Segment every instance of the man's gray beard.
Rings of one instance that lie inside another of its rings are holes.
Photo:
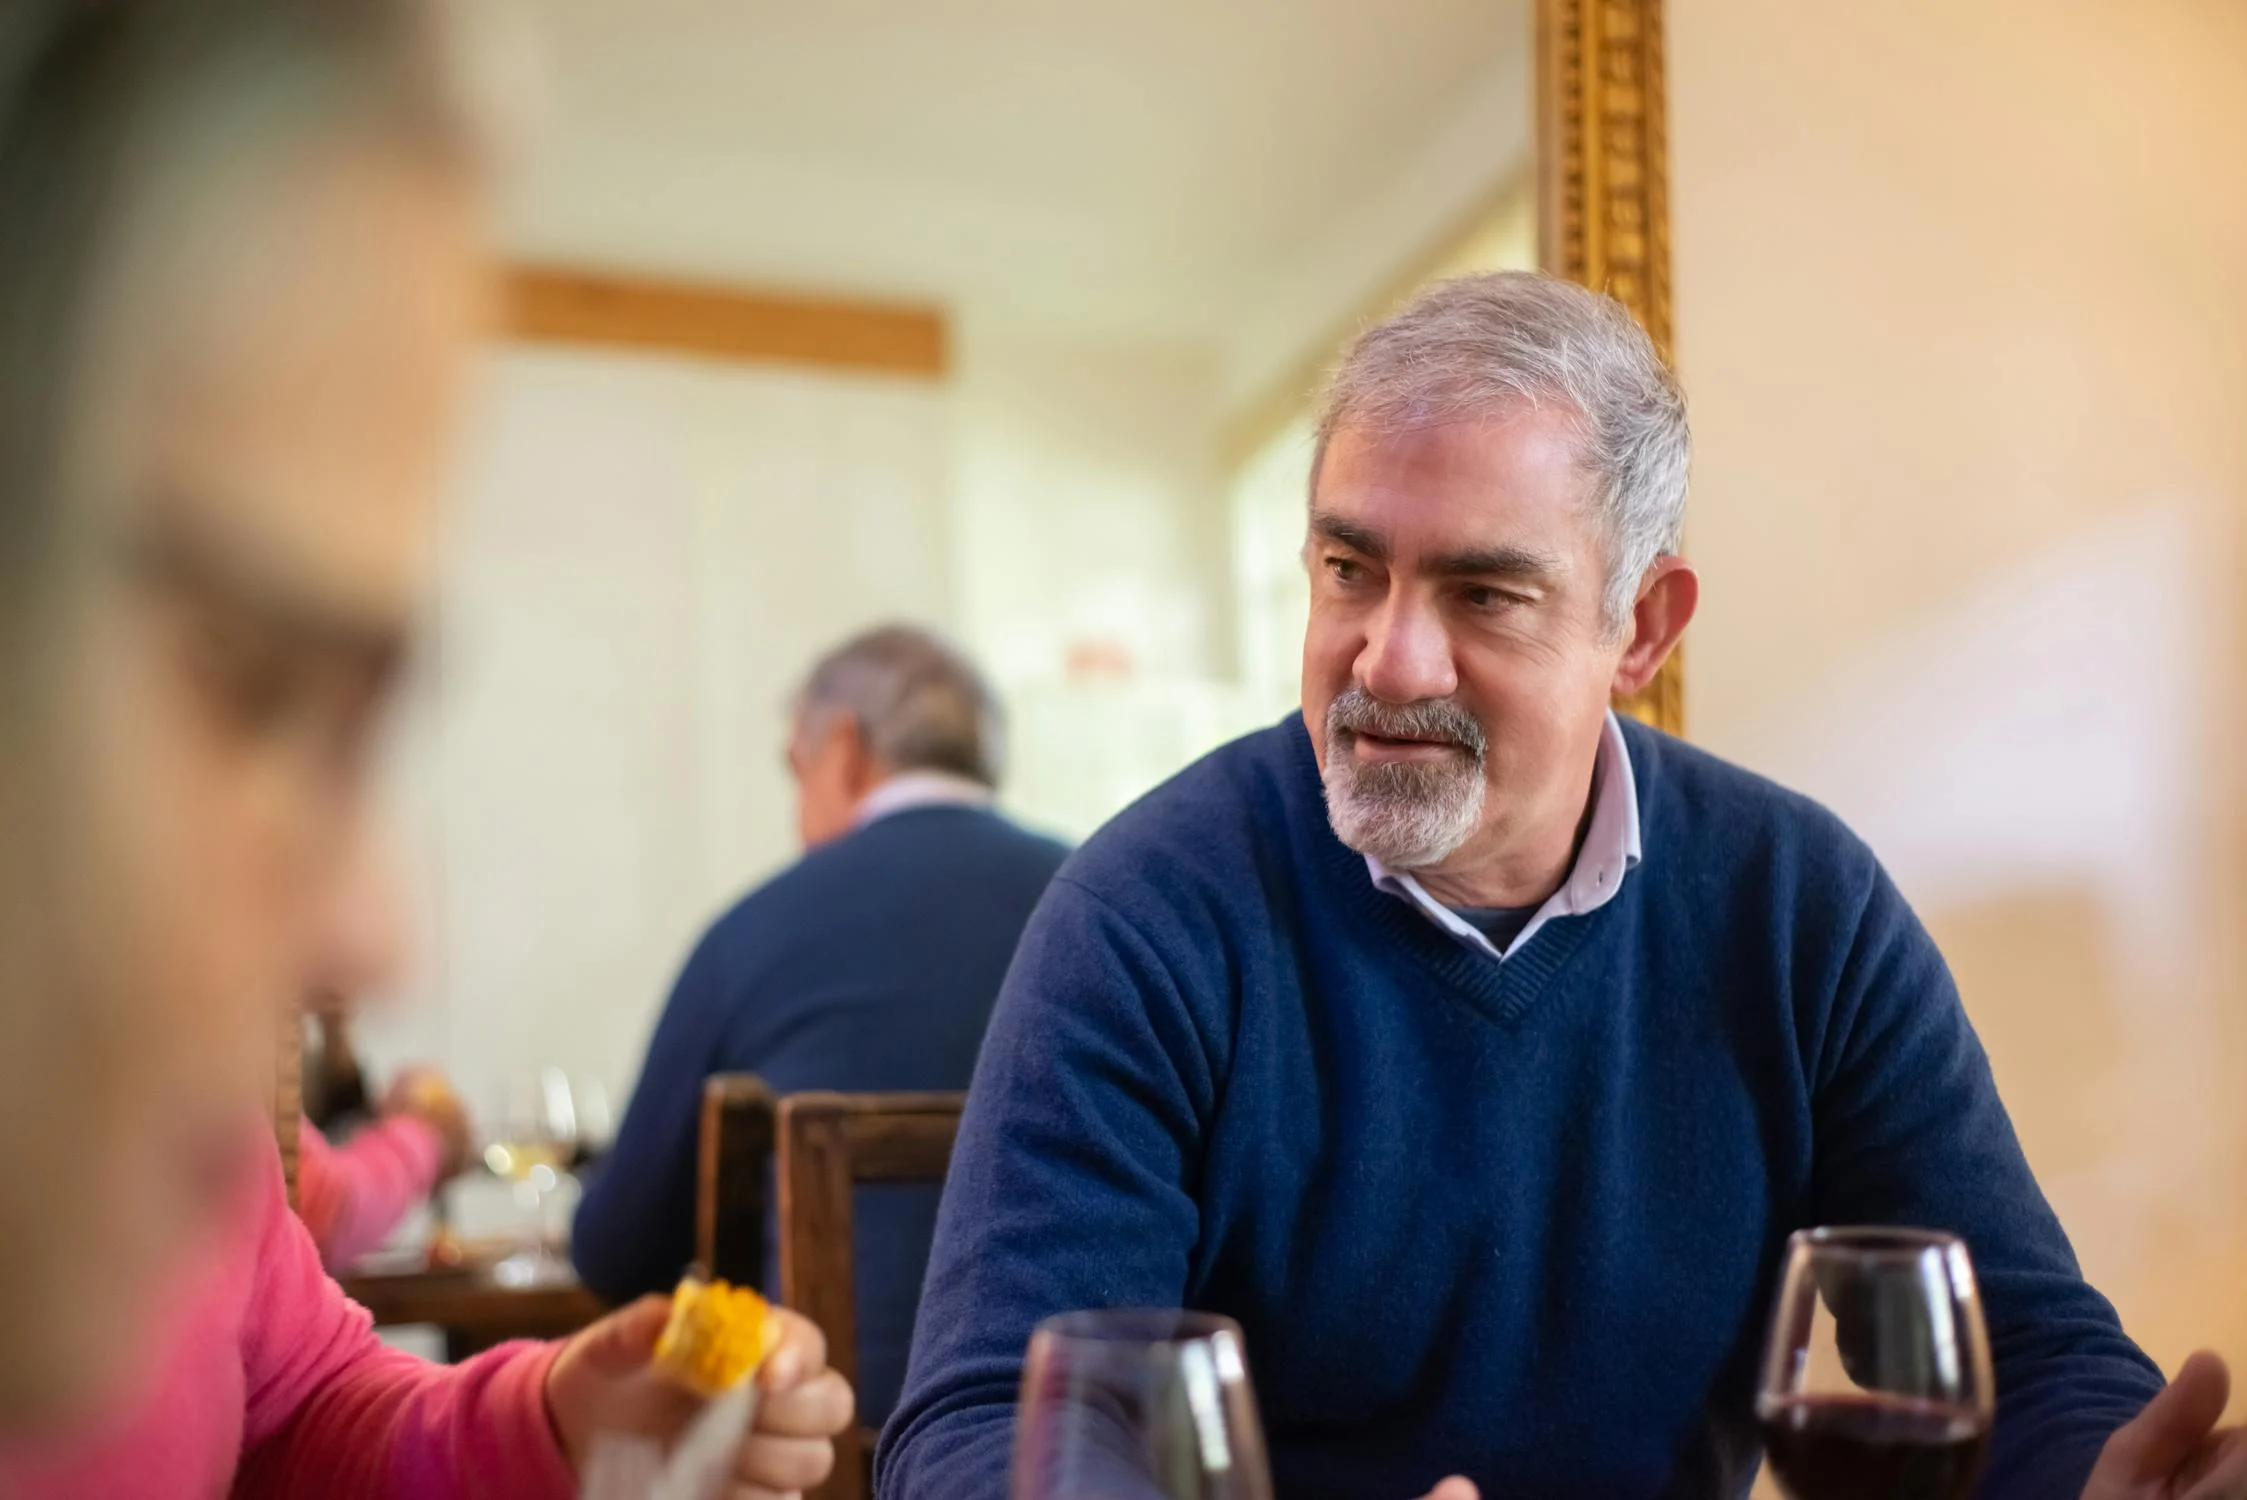
[[[1410,715],[1424,732],[1429,726],[1417,717],[1429,704],[1388,711],[1353,687],[1329,710],[1323,780],[1331,827],[1343,844],[1400,872],[1425,869],[1442,862],[1472,837],[1480,822],[1486,790],[1480,729],[1469,720],[1459,726],[1463,737],[1473,735],[1454,756],[1438,763],[1363,764],[1354,757],[1349,731],[1360,727],[1379,731],[1384,722],[1401,728]],[[1464,712],[1448,704],[1442,706],[1464,720]]]

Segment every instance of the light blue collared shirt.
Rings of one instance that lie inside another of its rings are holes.
[[[991,788],[969,778],[942,771],[916,770],[895,774],[864,796],[854,811],[854,827],[862,827],[890,815],[916,808],[934,806],[990,807],[996,798]]]
[[[1410,872],[1391,871],[1371,855],[1365,857],[1372,880],[1380,890],[1409,902],[1458,941],[1497,960],[1521,949],[1549,920],[1594,911],[1617,895],[1629,870],[1642,862],[1641,830],[1634,775],[1619,719],[1611,709],[1606,717],[1595,764],[1591,821],[1569,876],[1502,951],[1487,935],[1430,895]]]

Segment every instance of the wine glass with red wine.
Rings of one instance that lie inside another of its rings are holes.
[[[1220,1316],[1174,1310],[1093,1310],[1048,1318],[1033,1333],[1022,1381],[1010,1491],[1012,1500],[1272,1500],[1272,1488],[1239,1326]]]
[[[1792,1500],[1967,1500],[1979,1477],[1996,1404],[1991,1359],[1973,1268],[1963,1241],[1945,1233],[1901,1228],[1820,1228],[1792,1236],[1756,1402],[1770,1467]]]

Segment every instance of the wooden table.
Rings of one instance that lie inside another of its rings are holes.
[[[344,1292],[369,1310],[377,1326],[435,1324],[444,1334],[448,1359],[457,1361],[512,1338],[551,1338],[573,1333],[609,1311],[605,1303],[573,1278],[556,1284],[527,1288],[504,1287],[493,1279],[488,1267],[349,1275],[338,1278]]]

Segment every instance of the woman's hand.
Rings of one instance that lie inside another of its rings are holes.
[[[598,1433],[620,1433],[651,1438],[668,1448],[704,1404],[651,1367],[654,1346],[668,1318],[669,1298],[651,1294],[571,1337],[549,1371],[546,1388],[547,1408],[572,1470],[582,1477],[587,1456]],[[795,1313],[775,1308],[782,1336],[756,1376],[761,1389],[754,1427],[737,1452],[728,1500],[771,1500],[794,1495],[825,1480],[834,1464],[833,1438],[847,1428],[854,1415],[854,1396],[845,1380],[827,1367],[825,1338],[817,1327]]]
[[[417,1064],[401,1071],[394,1079],[381,1104],[380,1113],[384,1116],[406,1115],[420,1120],[431,1128],[442,1142],[444,1153],[440,1166],[440,1180],[446,1180],[463,1170],[473,1149],[473,1126],[461,1099],[438,1070]]]

